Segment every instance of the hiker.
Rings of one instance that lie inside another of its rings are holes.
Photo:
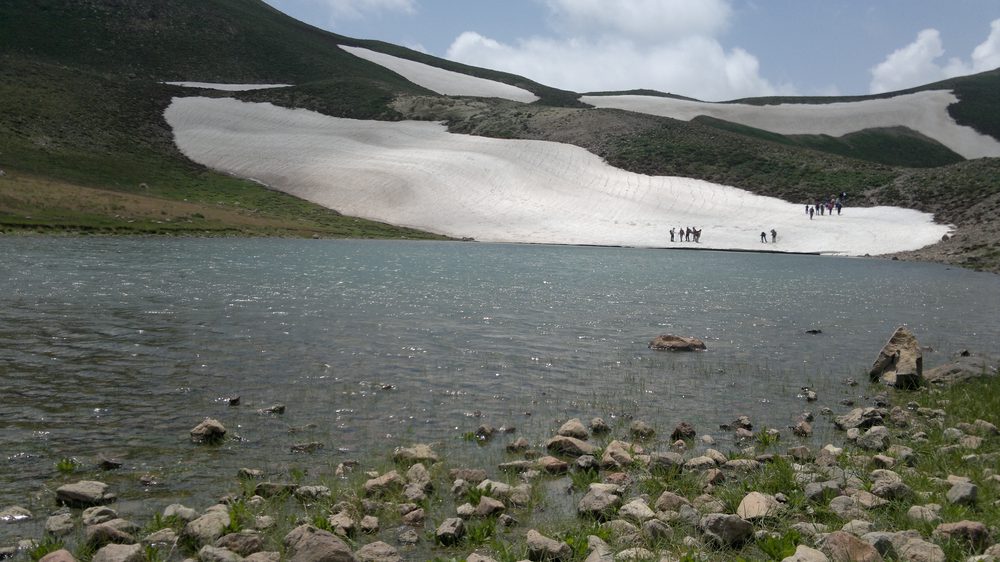
[[[843,206],[842,202],[838,201],[836,204],[836,207],[838,216],[841,215],[841,211]]]
[[[684,230],[681,226],[678,229],[678,241],[683,243],[684,239]]]
[[[766,243],[767,241],[767,233],[762,231],[760,234],[761,243]]]
[[[809,214],[811,208],[809,204],[805,205],[805,213],[808,214]]]
[[[691,242],[692,231],[691,227],[687,227],[685,233],[685,241]]]
[[[693,230],[694,242],[697,242],[696,243],[700,242],[700,236],[702,231],[698,229],[691,229]]]
[[[669,231],[670,237],[670,241],[673,242],[675,241],[675,229],[673,228],[672,227]]]
[[[809,212],[809,216],[810,220],[812,220],[815,212],[813,208],[811,207],[810,206]]]
[[[776,242],[776,230],[772,228],[770,232],[771,236],[771,240],[773,244],[774,243]]]

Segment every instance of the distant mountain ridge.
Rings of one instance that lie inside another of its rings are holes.
[[[796,201],[847,190],[859,204],[892,204],[929,211],[959,227],[958,235],[923,257],[996,271],[1000,256],[995,239],[1000,197],[1000,167],[994,157],[968,163],[927,137],[902,130],[871,130],[855,136],[809,138],[774,134],[723,121],[699,118],[689,122],[610,110],[587,109],[576,93],[552,88],[515,75],[471,67],[382,42],[353,39],[326,32],[290,18],[258,0],[10,0],[0,5],[0,168],[76,184],[216,204],[223,183],[226,200],[261,199],[258,187],[213,176],[178,153],[162,114],[173,96],[186,94],[165,81],[292,83],[291,89],[201,94],[311,109],[331,116],[381,120],[420,119],[445,120],[453,131],[499,137],[553,140],[581,145],[615,165],[631,171],[706,179]],[[338,45],[355,46],[522,88],[541,98],[529,105],[485,99],[445,98],[382,67],[344,52]],[[845,98],[761,98],[733,101],[744,104],[821,103],[883,98],[909,92],[950,88],[960,100],[947,110],[958,123],[1000,140],[1000,69],[891,94]],[[19,229],[26,222],[16,209],[0,210],[0,223]]]

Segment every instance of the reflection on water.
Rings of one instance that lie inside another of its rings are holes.
[[[863,402],[863,387],[844,386],[843,379],[860,376],[896,325],[908,324],[923,344],[936,349],[924,362],[933,366],[961,347],[987,352],[1000,340],[1000,277],[937,266],[872,260],[727,253],[449,243],[346,241],[18,238],[0,240],[6,272],[0,279],[0,504],[50,505],[47,487],[62,481],[54,466],[60,458],[75,457],[90,465],[99,453],[124,459],[126,469],[108,476],[125,499],[186,498],[193,503],[216,495],[242,465],[279,472],[293,466],[325,466],[411,441],[438,441],[444,449],[469,450],[459,436],[482,423],[517,426],[520,434],[540,438],[569,416],[640,416],[667,432],[682,419],[732,445],[717,426],[745,412],[760,425],[785,428],[805,409],[836,408],[844,398]],[[189,445],[186,433],[205,416],[217,417],[242,439],[213,450]],[[693,355],[661,355],[646,349],[647,341],[660,332],[705,338],[710,351]],[[293,455],[289,445],[320,440],[326,448],[314,456]],[[284,416],[260,416],[255,410],[277,403],[288,405]],[[817,390],[821,400],[809,406],[797,396],[804,385]],[[145,472],[156,475],[162,484],[146,490],[137,480]],[[817,422],[818,439],[830,438],[829,423]],[[241,406],[228,407],[226,397],[241,395]]]

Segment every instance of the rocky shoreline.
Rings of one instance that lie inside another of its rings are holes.
[[[970,356],[923,373],[915,385],[905,372],[920,367],[913,357],[904,358],[905,338],[896,333],[877,360],[878,378],[891,373],[900,388],[878,393],[870,404],[836,416],[833,412],[806,413],[789,432],[757,427],[744,416],[726,422],[741,447],[725,453],[716,449],[713,437],[684,422],[665,435],[640,420],[610,426],[602,418],[565,420],[549,439],[538,443],[483,424],[470,438],[504,442],[506,460],[493,467],[468,466],[463,459],[444,459],[427,443],[395,449],[390,459],[339,463],[328,481],[297,475],[268,480],[260,470],[245,468],[235,475],[238,491],[221,495],[218,503],[198,510],[179,504],[167,505],[148,521],[136,522],[118,516],[115,493],[104,483],[84,479],[53,490],[58,509],[44,516],[18,506],[0,507],[0,524],[17,524],[46,516],[43,536],[0,547],[0,558],[58,561],[127,562],[197,559],[206,562],[278,562],[441,560],[497,561],[532,560],[640,561],[745,560],[906,560],[911,561],[1000,560],[1000,437],[997,407],[978,417],[969,410],[988,395],[999,403],[995,361]],[[781,441],[809,435],[824,418],[844,432],[844,444],[814,448]],[[192,440],[207,448],[227,437],[225,427],[208,419],[191,430]],[[559,495],[570,508],[562,511],[549,499]]]

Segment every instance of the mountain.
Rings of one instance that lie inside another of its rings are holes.
[[[994,157],[968,159],[925,132],[901,125],[865,128],[846,134],[785,134],[715,116],[701,115],[688,120],[615,109],[595,109],[578,94],[552,88],[514,75],[466,66],[381,42],[358,40],[322,31],[292,19],[257,0],[9,0],[0,5],[0,170],[0,229],[9,230],[278,234],[282,235],[435,237],[424,232],[353,218],[195,163],[179,150],[164,114],[175,96],[225,97],[311,110],[334,117],[388,121],[415,119],[447,122],[449,131],[495,138],[555,141],[580,146],[614,166],[635,173],[696,178],[800,203],[847,191],[852,205],[896,205],[927,212],[957,228],[947,241],[902,255],[1000,272],[1000,160]],[[954,122],[994,140],[1000,139],[1000,70],[885,95],[850,98],[741,99],[722,106],[853,104],[947,89],[959,100],[945,108]],[[530,91],[538,100],[529,105],[500,99],[444,96],[402,74],[348,52],[344,45]],[[173,81],[286,84],[292,87],[236,92],[184,88],[165,84]],[[655,97],[658,92],[613,92]]]

